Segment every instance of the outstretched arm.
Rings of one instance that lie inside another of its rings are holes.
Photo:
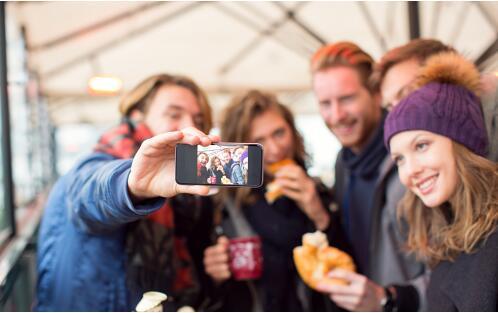
[[[71,176],[68,200],[72,220],[85,230],[93,232],[104,232],[145,216],[160,208],[164,203],[164,198],[173,196],[180,193],[187,193],[205,195],[209,190],[207,186],[185,186],[176,184],[175,177],[175,147],[177,143],[198,144],[206,146],[220,139],[216,136],[207,136],[193,127],[179,131],[161,134],[144,141],[133,160],[112,160],[108,155],[100,154],[77,167]]]

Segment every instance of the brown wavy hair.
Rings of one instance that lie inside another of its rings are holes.
[[[399,218],[407,221],[409,227],[407,246],[408,251],[413,253],[420,259],[433,266],[444,260],[454,260],[460,253],[471,253],[478,248],[478,245],[496,230],[498,222],[498,164],[495,163],[473,153],[461,144],[453,142],[453,150],[456,162],[456,168],[459,179],[455,193],[448,202],[436,208],[428,208],[423,203],[414,193],[408,190],[400,203]]]
[[[218,169],[216,167],[215,160],[216,160],[220,161],[220,165],[221,163],[221,162],[220,158],[217,156],[213,156],[211,159],[211,164],[210,168],[213,170],[214,170]]]
[[[394,48],[385,53],[379,62],[374,66],[374,70],[370,78],[370,84],[375,91],[379,91],[382,83],[387,73],[391,68],[400,63],[413,59],[417,60],[420,64],[422,66],[428,58],[439,53],[446,52],[457,52],[450,46],[446,45],[439,40],[419,38],[410,41],[406,44]]]
[[[142,112],[146,113],[152,100],[155,96],[157,92],[161,87],[169,85],[182,87],[192,92],[196,99],[200,107],[201,113],[203,117],[203,121],[200,127],[203,132],[208,133],[211,129],[213,124],[211,108],[207,97],[203,91],[194,81],[187,77],[179,75],[162,74],[158,74],[149,77],[144,80],[128,93],[124,95],[119,104],[119,111],[124,116],[128,116],[132,110],[137,109]]]
[[[294,145],[293,158],[295,162],[306,169],[306,163],[308,156],[305,151],[303,139],[296,128],[293,116],[290,110],[278,101],[275,95],[257,90],[252,90],[234,97],[228,106],[225,110],[221,125],[221,140],[229,142],[249,142],[250,127],[254,119],[269,111],[273,111],[282,116],[291,129]],[[256,200],[250,188],[237,188],[235,189],[225,189],[220,192],[221,198],[228,196],[233,197],[237,206],[239,207],[252,204]]]

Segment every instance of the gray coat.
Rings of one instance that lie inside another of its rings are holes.
[[[404,246],[406,238],[403,234],[406,230],[405,225],[399,223],[397,217],[397,207],[406,190],[400,181],[397,169],[388,155],[382,164],[378,183],[376,187],[376,191],[377,198],[374,203],[372,223],[372,228],[370,244],[370,266],[368,276],[373,280],[383,285],[398,283],[404,283],[424,272],[424,266],[419,262],[415,261],[414,257],[404,252]]]
[[[498,88],[497,79],[493,77],[490,83],[489,90],[485,91],[481,98],[483,110],[484,118],[488,135],[489,143],[488,158],[494,162],[498,162]]]

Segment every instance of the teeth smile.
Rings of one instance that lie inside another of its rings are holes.
[[[336,125],[336,129],[340,132],[347,132],[351,131],[355,124],[356,123],[353,123],[349,124],[344,124],[337,126]]]
[[[429,178],[418,184],[417,185],[418,188],[423,192],[428,191],[433,185],[434,184],[437,177],[438,176],[434,176],[430,178]]]

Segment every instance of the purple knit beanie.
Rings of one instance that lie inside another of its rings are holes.
[[[248,150],[245,150],[241,155],[240,160],[241,164],[245,158],[248,158]]]
[[[463,145],[473,152],[481,156],[486,156],[488,141],[480,100],[475,93],[460,84],[443,82],[437,77],[433,81],[429,82],[410,94],[399,103],[387,116],[384,127],[384,142],[388,150],[390,150],[389,143],[393,136],[401,132],[411,130],[424,130],[447,137]],[[430,73],[436,76],[441,74]],[[454,82],[458,82],[458,78]]]

